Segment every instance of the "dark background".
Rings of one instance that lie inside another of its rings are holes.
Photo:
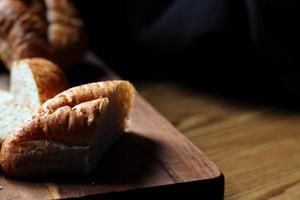
[[[299,13],[300,3],[296,0],[275,1],[267,0],[145,0],[124,0],[94,1],[74,0],[77,5],[86,24],[89,35],[91,48],[112,68],[126,79],[135,80],[171,80],[205,90],[242,97],[258,99],[263,101],[280,102],[298,105],[300,88],[299,51]]]

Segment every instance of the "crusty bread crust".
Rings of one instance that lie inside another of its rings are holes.
[[[104,98],[106,97],[110,99],[116,99],[119,104],[126,115],[129,111],[132,105],[133,98],[132,98],[135,94],[135,90],[131,83],[127,81],[105,81],[99,82],[91,83],[71,88],[55,96],[55,98],[50,99],[43,104],[38,112],[43,112],[50,113],[54,112],[58,108],[69,105],[68,106],[72,107],[78,104],[92,100],[100,98]],[[123,118],[126,116],[122,116]]]
[[[71,174],[84,175],[89,173],[95,166],[104,153],[121,134],[125,127],[126,123],[133,101],[135,90],[133,86],[127,81],[108,81],[88,84],[72,88],[59,94],[53,98],[45,102],[37,113],[14,134],[4,141],[0,155],[0,161],[4,174],[11,176],[46,176],[50,174]]]
[[[103,98],[90,101],[77,105],[72,108],[68,106],[61,107],[51,114],[39,113],[33,116],[33,118],[27,123],[23,125],[22,129],[18,131],[13,140],[16,142],[18,141],[43,140],[45,139],[50,140],[54,140],[69,145],[88,145],[90,141],[90,135],[96,126],[97,120],[102,114],[103,116],[106,111],[109,101],[107,98]]]
[[[73,109],[67,106],[59,108],[53,113],[49,115],[41,114],[34,115],[32,119],[26,123],[11,137],[5,140],[2,146],[1,153],[1,166],[6,175],[17,176],[41,176],[48,172],[50,173],[59,172],[59,171],[52,172],[53,169],[67,169],[80,167],[74,171],[82,172],[87,169],[87,164],[84,157],[88,155],[89,146],[91,135],[95,129],[98,121],[105,114],[108,103],[109,102],[107,98],[102,99],[99,99],[76,106]],[[78,152],[81,160],[75,159],[77,166],[69,166],[69,164],[74,164],[74,158]],[[69,160],[67,152],[72,155],[72,160]],[[60,166],[55,166],[59,164],[63,164]]]
[[[0,58],[10,70],[13,61],[25,58],[39,57],[43,57],[51,60],[63,67],[67,68],[77,63],[84,55],[86,48],[86,35],[84,29],[83,23],[79,16],[77,11],[72,3],[68,0],[38,0],[34,1],[16,0],[0,0]]]

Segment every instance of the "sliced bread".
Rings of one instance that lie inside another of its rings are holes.
[[[64,90],[67,89],[68,85],[67,81],[63,73],[58,66],[53,63],[52,62],[42,58],[32,58],[28,59],[25,59],[13,62],[12,68],[11,70],[10,91],[15,98],[16,103],[21,105],[28,106],[35,111],[40,107],[42,103]]]

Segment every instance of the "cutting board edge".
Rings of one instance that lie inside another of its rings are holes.
[[[220,175],[213,178],[207,179],[198,180],[161,185],[145,187],[113,192],[103,193],[97,193],[85,195],[74,197],[72,199],[79,199],[83,198],[92,199],[97,198],[101,196],[101,200],[110,199],[130,198],[134,197],[135,198],[151,199],[156,198],[167,196],[176,196],[176,199],[180,197],[186,197],[186,193],[193,197],[196,196],[201,196],[201,199],[205,199],[224,200],[224,194],[225,178],[223,173],[221,171]],[[66,200],[70,199],[69,197],[64,197],[60,200]]]

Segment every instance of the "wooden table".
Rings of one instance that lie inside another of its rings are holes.
[[[225,200],[238,199],[269,199],[300,199],[300,113],[287,111],[259,106],[241,104],[230,100],[202,93],[177,86],[173,83],[159,82],[148,82],[144,83],[136,83],[141,94],[194,143],[212,160],[217,164],[224,174],[225,178]]]

